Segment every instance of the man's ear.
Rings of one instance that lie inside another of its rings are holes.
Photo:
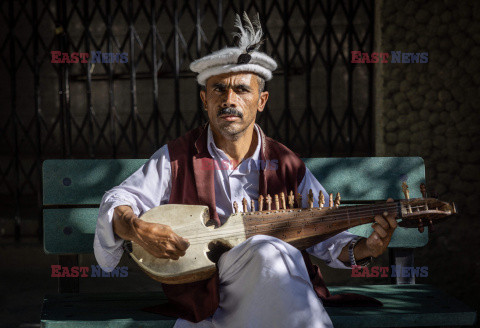
[[[205,90],[200,90],[200,97],[202,101],[204,107],[204,111],[205,109],[207,112],[206,99],[206,94]]]
[[[269,96],[269,92],[267,91],[265,91],[260,94],[258,105],[258,111],[261,112],[263,111],[266,104]]]

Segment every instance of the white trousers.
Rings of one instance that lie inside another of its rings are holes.
[[[276,238],[267,236],[257,235],[249,239],[222,255],[218,263],[220,282],[220,301],[219,306],[214,315],[196,324],[179,318],[173,328],[249,327],[256,328],[266,327],[289,328],[297,327],[308,328],[333,327],[332,323],[320,300],[317,296],[312,286],[300,251],[288,244]]]

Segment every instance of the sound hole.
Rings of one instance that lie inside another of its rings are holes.
[[[223,240],[213,240],[215,241],[211,241],[208,245],[208,250],[206,254],[210,261],[216,263],[220,260],[221,255],[230,250],[233,247],[227,241]]]

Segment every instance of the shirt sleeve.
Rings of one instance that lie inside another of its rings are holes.
[[[119,185],[107,191],[104,195],[100,204],[94,240],[94,253],[97,261],[104,271],[110,272],[115,268],[120,260],[123,253],[123,240],[113,232],[112,220],[115,207],[122,205],[127,205],[131,207],[136,215],[139,216],[145,212],[152,208],[168,202],[171,190],[171,170],[168,146],[165,145],[152,155],[148,161],[129,177]]]
[[[341,261],[338,258],[344,246],[350,243],[357,236],[347,231],[345,231],[306,249],[308,253],[324,261],[329,266],[333,268],[351,269],[351,266],[347,266]],[[311,189],[315,199],[317,199],[321,190],[325,198],[325,204],[329,204],[329,196],[325,189],[318,181],[308,168],[306,168],[305,176],[298,188],[298,192],[302,195],[302,207],[307,207],[308,203],[308,194],[310,189]],[[318,207],[318,203],[314,203],[314,207]]]

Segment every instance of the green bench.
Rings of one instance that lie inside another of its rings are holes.
[[[69,267],[78,266],[79,260],[78,254],[93,254],[93,242],[99,203],[105,191],[119,184],[141,166],[147,160],[141,159],[119,159],[115,160],[46,160],[43,165],[43,187],[44,249],[47,254],[58,254],[60,265]],[[472,326],[476,321],[476,312],[457,300],[428,285],[415,284],[415,278],[398,278],[390,285],[342,286],[328,287],[333,294],[340,292],[353,292],[375,297],[383,302],[384,306],[380,308],[359,307],[355,308],[326,308],[335,327],[403,327],[426,326]],[[164,295],[160,292],[79,293],[79,283],[82,278],[59,278],[59,294],[45,296],[41,316],[41,327],[172,327],[176,319],[145,312],[140,308],[158,304],[165,300]],[[411,198],[422,197],[418,185],[425,182],[425,167],[421,157],[388,158],[384,157],[366,158],[316,158],[304,159],[305,163],[329,193],[341,192],[343,204],[359,204],[383,201],[389,197],[396,199],[402,199],[401,181],[409,183]],[[428,241],[428,227],[422,235],[415,229],[407,229],[398,227],[389,245],[392,265],[414,266],[413,249],[425,246]],[[369,224],[349,229],[353,233],[363,236],[369,236],[372,230]]]

